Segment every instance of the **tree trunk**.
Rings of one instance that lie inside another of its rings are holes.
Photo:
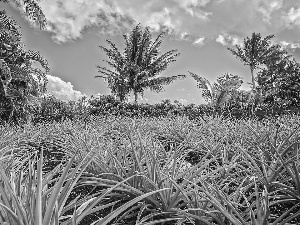
[[[255,91],[255,86],[254,73],[254,69],[251,67],[250,66],[252,81],[252,92],[254,96],[254,100],[255,99],[253,104],[251,108],[251,112],[253,116],[254,115],[256,104],[256,95],[257,93]]]
[[[138,93],[136,92],[134,92],[135,99],[134,103],[137,104]]]
[[[121,93],[119,96],[120,103],[121,102],[125,101],[124,100],[124,97]]]
[[[121,88],[120,86],[117,94],[118,99],[119,97],[120,102],[122,102],[122,104],[125,100],[126,94],[124,93],[125,91],[124,92],[122,85]]]
[[[251,70],[252,84],[252,90],[256,89],[255,88],[255,84],[254,75],[254,70],[251,66],[250,70]]]

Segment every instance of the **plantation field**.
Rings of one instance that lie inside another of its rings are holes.
[[[33,125],[27,124],[22,128],[6,127],[0,126],[1,174],[2,187],[0,197],[0,224],[29,224],[40,217],[47,225],[56,222],[62,224],[220,224],[299,224],[300,207],[299,148],[299,116],[284,116],[271,120],[237,120],[206,116],[197,120],[191,121],[186,117],[136,118],[108,116],[91,116],[88,121],[74,120]],[[44,157],[40,158],[42,152]]]

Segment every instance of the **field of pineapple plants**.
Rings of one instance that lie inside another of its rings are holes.
[[[1,178],[0,201],[0,224],[137,224],[141,225],[152,224],[244,224],[298,224],[300,216],[299,135],[299,115],[282,115],[265,118],[258,117],[236,118],[231,115],[217,114],[213,116],[208,106],[181,106],[167,101],[151,106],[121,103],[108,97],[92,101],[93,107],[83,107],[81,102],[69,102],[68,105],[50,97],[30,121],[19,126],[3,123],[0,129]]]

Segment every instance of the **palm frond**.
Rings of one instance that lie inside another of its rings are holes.
[[[164,35],[163,31],[162,33],[160,33],[153,43],[149,43],[152,45],[150,46],[149,46],[146,57],[144,63],[145,61],[145,66],[151,64],[156,58],[157,60],[157,57],[160,51],[159,52],[159,47],[160,47],[162,43],[162,39]]]
[[[207,79],[196,74],[188,71],[191,76],[198,82],[197,85],[198,88],[207,89],[211,94],[211,96],[213,92],[212,88],[213,89],[211,84],[210,83]]]
[[[231,96],[229,92],[225,90],[222,90],[217,93],[216,94],[216,99],[213,100],[215,101],[214,104],[216,106],[222,107],[226,102],[228,102],[231,98]]]
[[[119,75],[119,73],[117,73],[104,67],[97,67],[100,69],[97,71],[104,75],[106,76],[104,76],[98,75],[94,77],[96,78],[102,78],[107,79],[109,77],[118,77]]]
[[[242,77],[236,75],[228,74],[230,73],[225,73],[225,74],[218,77],[217,81],[224,90],[229,91],[233,89],[237,89],[242,85],[243,81],[242,82]]]
[[[39,51],[35,50],[29,50],[29,51],[25,53],[25,56],[27,60],[32,60],[40,63],[42,67],[47,71],[45,72],[49,72],[50,71],[50,67],[49,67],[47,59],[46,59],[40,55]]]
[[[6,11],[3,9],[4,10],[0,10],[0,38],[1,42],[4,42],[4,38],[6,38],[13,34],[15,37],[21,36],[21,29],[20,27],[15,20],[11,18],[6,15]],[[10,33],[10,35],[7,34]],[[6,41],[8,41],[7,39]]]
[[[154,78],[150,80],[148,80],[140,84],[141,87],[144,88],[150,88],[151,91],[154,91],[159,92],[163,90],[162,85],[168,85],[174,81],[178,79],[182,79],[186,77],[185,75],[174,75],[176,76],[166,77],[162,77]]]
[[[25,14],[29,21],[34,23],[35,24],[39,25],[40,29],[45,29],[47,24],[47,22],[44,14],[42,9],[41,8],[38,4],[38,0],[21,0],[23,1],[17,0],[12,0],[18,8],[22,10],[23,12],[25,9]],[[8,1],[6,0],[2,0],[3,2],[8,3]]]

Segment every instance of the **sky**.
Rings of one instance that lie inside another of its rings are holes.
[[[128,33],[139,23],[144,27],[149,26],[154,40],[161,31],[167,32],[162,44],[161,54],[173,49],[178,49],[180,57],[158,76],[167,77],[182,74],[187,75],[185,79],[176,81],[164,87],[165,91],[158,93],[149,90],[145,90],[143,99],[140,95],[138,102],[153,104],[158,103],[165,99],[177,100],[185,105],[192,103],[197,104],[206,103],[201,96],[201,89],[196,87],[197,82],[189,75],[188,71],[195,73],[214,83],[217,77],[227,72],[242,77],[244,82],[240,89],[249,90],[251,80],[250,69],[235,58],[227,48],[235,48],[234,46],[242,43],[244,38],[250,37],[253,32],[259,33],[264,37],[274,33],[273,43],[281,43],[298,62],[300,58],[300,0],[294,0],[43,0],[38,3],[46,16],[47,26],[45,30],[41,30],[33,25],[24,16],[23,9],[18,9],[11,3],[5,4],[0,2],[0,9],[5,9],[7,14],[18,22],[22,31],[22,38],[26,50],[38,50],[42,56],[49,61],[50,71],[47,76],[49,82],[47,86],[49,93],[64,101],[77,100],[83,96],[109,95],[110,90],[106,81],[94,76],[101,75],[96,67],[101,66],[109,67],[103,60],[108,59],[98,46],[107,46],[106,39],[112,40],[122,53],[125,46],[123,34]],[[128,100],[133,101],[133,93]]]

